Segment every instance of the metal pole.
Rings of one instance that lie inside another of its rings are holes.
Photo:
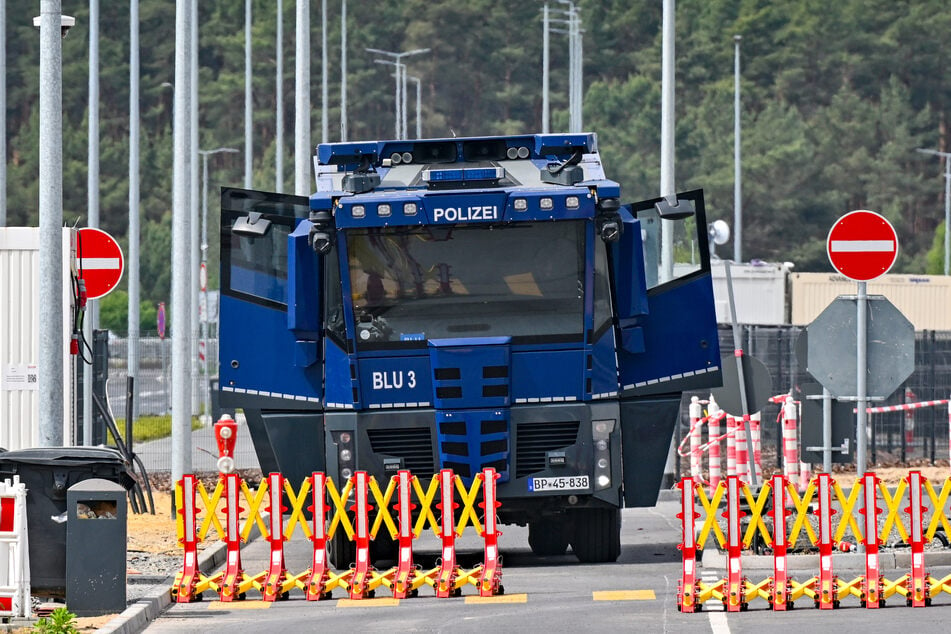
[[[832,396],[827,388],[823,388],[822,401],[823,420],[822,424],[823,436],[823,473],[831,473],[832,463]]]
[[[321,0],[321,7],[322,17],[321,21],[322,43],[322,51],[321,55],[322,63],[322,101],[321,108],[322,112],[321,116],[322,126],[322,142],[327,143],[329,139],[328,116],[328,107],[329,103],[328,94],[328,62],[327,39],[327,0]]]
[[[187,372],[189,355],[188,342],[188,222],[190,202],[188,180],[191,169],[190,136],[190,122],[191,75],[190,71],[191,47],[191,0],[176,0],[176,38],[175,59],[173,184],[172,249],[172,295],[171,318],[173,346],[172,355],[172,481],[176,482],[191,469],[191,417],[189,411],[189,383]]]
[[[949,264],[951,264],[951,155],[946,155],[945,157],[945,220],[944,243],[944,275],[949,276]]]
[[[422,138],[421,127],[421,86],[419,77],[413,77],[416,84],[416,138],[418,139]]]
[[[550,130],[550,109],[549,86],[550,45],[549,40],[549,30],[550,26],[549,15],[549,6],[547,1],[544,6],[543,15],[543,60],[542,83],[542,133],[548,134]]]
[[[192,415],[198,415],[201,395],[198,354],[199,328],[198,306],[199,302],[199,286],[197,282],[200,263],[198,165],[198,0],[192,0],[190,66],[191,79],[189,113],[190,121],[189,148],[190,162],[188,176],[189,196],[190,200],[188,217],[189,229],[189,264],[187,276],[188,300],[188,312],[190,324],[188,347],[190,359],[191,392],[190,397]]]
[[[341,104],[340,123],[340,141],[346,141],[348,136],[347,123],[347,0],[341,0],[341,76],[340,99]]]
[[[252,49],[251,24],[252,0],[245,0],[245,101],[244,140],[245,163],[244,168],[244,185],[245,189],[251,189],[253,177],[252,114],[253,107],[252,100]]]
[[[674,138],[675,78],[675,0],[664,0],[662,28],[663,33],[662,50],[662,98],[660,195],[671,199],[676,195],[674,174],[675,156]],[[662,220],[661,262],[660,281],[665,282],[673,278],[673,221]]]
[[[62,187],[62,17],[60,0],[41,0],[40,30],[39,197],[40,248],[39,255],[39,296],[44,300],[44,307],[39,316],[39,393],[44,396],[39,399],[39,423],[38,446],[45,447],[63,446],[64,408],[63,370],[62,233],[63,206]]]
[[[857,353],[856,358],[857,380],[857,416],[856,420],[857,472],[859,476],[864,475],[866,470],[867,431],[866,427],[867,409],[867,325],[866,321],[867,307],[867,282],[858,282],[856,319],[857,333]]]
[[[402,75],[401,86],[401,101],[402,117],[401,121],[402,129],[402,139],[408,139],[408,130],[407,85],[407,71],[405,63],[401,70]]]
[[[395,137],[397,140],[402,139],[402,87],[401,70],[400,57],[396,56],[396,74],[395,97]]]
[[[309,195],[311,191],[312,151],[311,143],[310,110],[310,21],[309,17],[310,5],[309,0],[297,0],[296,11],[295,90],[295,195]]]
[[[740,44],[743,36],[735,35],[734,40],[735,44],[734,93],[734,219],[734,261],[742,263],[742,199],[741,194],[742,190],[741,173],[741,129],[740,88]]]
[[[276,60],[276,84],[275,88],[276,104],[276,117],[275,126],[276,130],[275,141],[275,192],[283,193],[283,131],[284,126],[283,119],[283,17],[282,0],[276,0],[277,5]]]
[[[576,87],[576,113],[575,132],[583,132],[583,34],[581,26],[580,5],[575,14],[576,44],[576,55],[575,59],[576,67],[575,77]]]
[[[0,227],[5,227],[7,223],[7,198],[6,175],[7,139],[6,130],[6,4],[6,0],[0,0],[0,154],[3,158],[0,162]]]
[[[89,61],[88,84],[88,105],[87,186],[87,227],[98,228],[100,223],[99,168],[99,0],[90,0],[89,9]],[[93,444],[93,365],[83,363],[83,445],[89,446]],[[93,342],[93,333],[98,327],[99,300],[91,299],[87,304],[83,328],[85,341]]]
[[[140,191],[139,162],[140,156],[140,111],[139,100],[140,78],[139,41],[139,0],[130,0],[130,84],[129,107],[130,117],[129,140],[129,224],[128,232],[129,258],[127,263],[128,271],[128,327],[127,350],[127,375],[133,388],[133,402],[132,419],[138,416],[138,401],[135,380],[138,376],[140,324],[139,252],[140,230],[139,219]]]

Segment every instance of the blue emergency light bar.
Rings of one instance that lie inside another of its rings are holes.
[[[375,168],[405,163],[428,164],[527,159],[543,161],[560,161],[570,157],[577,152],[592,153],[597,151],[597,136],[593,133],[577,133],[573,134],[546,134],[493,137],[450,138],[419,140],[396,140],[372,142],[347,142],[320,144],[316,155],[320,165],[338,165],[349,171],[367,163]]]
[[[497,180],[502,178],[505,172],[503,168],[497,167],[489,168],[477,168],[426,170],[423,171],[421,177],[424,182],[440,183],[453,182],[467,182]]]

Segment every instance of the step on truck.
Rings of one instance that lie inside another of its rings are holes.
[[[594,133],[334,143],[319,145],[315,162],[316,192],[309,197],[225,188],[221,200],[220,403],[243,410],[261,467],[299,482],[317,470],[341,481],[364,469],[381,482],[403,468],[426,480],[441,469],[451,469],[467,482],[487,466],[499,472],[500,522],[529,526],[529,544],[537,555],[560,555],[570,547],[581,562],[613,562],[620,554],[620,507],[655,504],[683,391],[719,386],[721,375],[703,196],[699,190],[624,205],[618,183],[606,178]],[[339,567],[353,554],[345,536],[337,536],[329,552]]]

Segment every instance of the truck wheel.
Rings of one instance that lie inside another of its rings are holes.
[[[560,517],[558,518],[545,518],[529,522],[529,532],[528,541],[533,553],[540,556],[557,556],[566,554],[569,543],[570,530],[569,530],[567,518]]]
[[[571,512],[573,529],[573,533],[571,541],[572,549],[581,563],[604,563],[616,561],[620,554],[620,531],[621,525],[620,512],[619,508],[594,508],[590,509],[579,509]]]
[[[355,543],[347,538],[346,532],[339,526],[334,535],[327,543],[329,561],[337,570],[347,570],[356,560],[356,550]]]

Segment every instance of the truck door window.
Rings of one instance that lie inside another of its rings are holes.
[[[644,235],[644,248],[645,272],[648,290],[664,284],[687,277],[704,269],[708,256],[701,251],[700,242],[698,238],[696,216],[673,220],[662,220],[655,208],[637,210],[636,216],[641,222]],[[669,261],[664,261],[663,234],[661,227],[664,222],[668,223],[673,235],[671,256]]]

